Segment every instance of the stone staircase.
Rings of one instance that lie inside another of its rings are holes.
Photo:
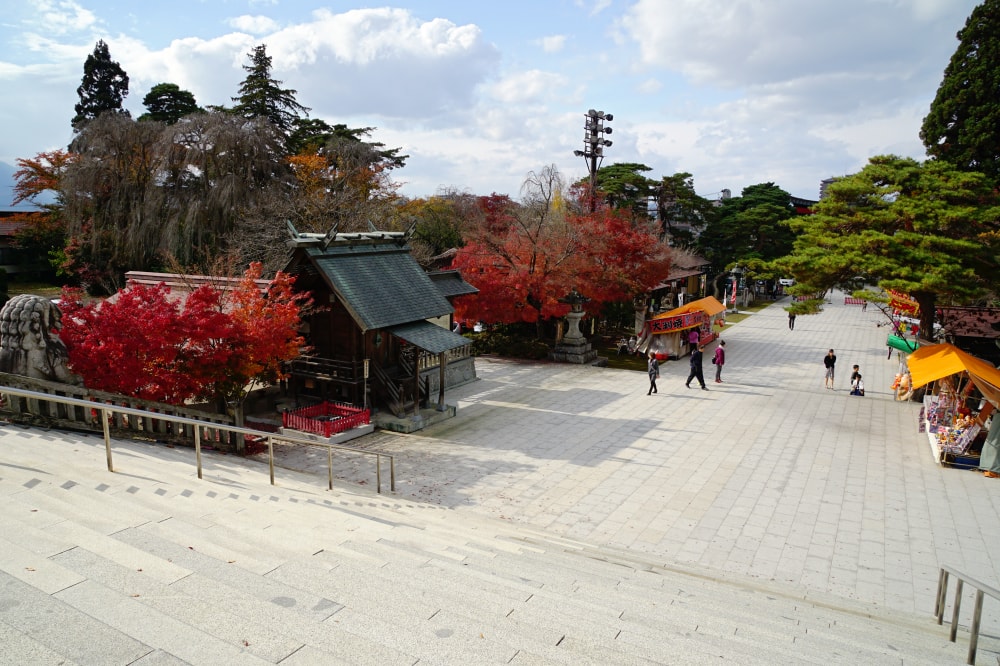
[[[928,614],[916,616],[791,588],[685,570],[628,553],[552,537],[539,530],[359,489],[325,491],[325,481],[283,470],[271,487],[265,465],[230,456],[204,455],[204,480],[197,479],[192,451],[136,442],[114,442],[115,474],[106,471],[103,440],[87,435],[4,426],[0,428],[0,664],[408,664],[793,664],[964,664],[969,635],[963,627],[956,645]],[[978,664],[997,663],[997,641],[982,637]]]

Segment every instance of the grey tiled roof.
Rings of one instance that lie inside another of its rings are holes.
[[[335,244],[325,250],[315,247],[302,248],[326,282],[348,310],[363,331],[378,329],[450,314],[455,310],[411,255],[408,247],[393,243],[367,243]]]
[[[439,354],[457,348],[471,344],[470,340],[437,325],[426,321],[418,321],[393,327],[389,329],[392,334],[405,340],[431,353]]]
[[[432,281],[446,298],[458,296],[478,293],[479,290],[464,280],[461,275],[457,270],[444,270],[427,273]]]

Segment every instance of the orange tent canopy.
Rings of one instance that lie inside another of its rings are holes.
[[[661,319],[700,310],[711,316],[724,311],[726,307],[713,296],[708,296],[697,300],[692,301],[670,311],[655,316],[650,319]]]
[[[943,343],[921,347],[908,356],[907,364],[912,378],[912,386],[916,388],[950,375],[967,372],[978,389],[996,407],[1000,402],[1000,371],[984,360],[966,353],[950,344]]]

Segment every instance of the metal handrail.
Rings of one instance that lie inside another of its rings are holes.
[[[242,427],[234,426],[128,407],[111,405],[104,403],[4,386],[0,386],[0,394],[16,396],[100,410],[106,451],[108,471],[114,472],[112,456],[109,420],[110,414],[116,413],[165,421],[191,426],[194,432],[197,473],[199,479],[203,479],[201,453],[201,428],[209,428],[267,440],[270,478],[271,485],[275,485],[273,442],[279,441],[312,446],[326,447],[328,452],[328,489],[333,490],[332,452],[336,450],[373,456],[376,460],[376,491],[381,494],[381,477],[382,457],[388,458],[390,471],[390,491],[395,493],[395,468],[393,455],[346,446],[318,442],[306,438],[283,435]]]
[[[935,604],[935,613],[939,626],[943,623],[949,576],[953,575],[957,579],[955,596],[952,615],[949,640],[956,643],[959,614],[964,583],[968,583],[976,589],[972,622],[970,628],[970,643],[966,664],[975,664],[975,660],[978,644],[984,595],[987,594],[1000,602],[1000,590],[979,581],[948,566],[941,566],[939,572],[939,581]]]

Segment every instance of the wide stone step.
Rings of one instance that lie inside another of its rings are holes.
[[[146,571],[127,568],[79,547],[57,555],[52,559],[66,568],[86,577],[91,584],[103,588],[96,595],[97,600],[112,597],[131,600],[133,615],[156,619],[158,624],[167,624],[171,633],[189,634],[193,630],[198,632],[191,641],[196,643],[205,639],[204,634],[272,663],[277,663],[302,647],[303,643],[288,638],[275,626],[232,613],[229,607],[212,604],[185,594],[176,587],[153,579]],[[179,650],[172,635],[164,636],[147,636],[148,643],[190,661],[184,654],[188,647],[182,646]],[[89,613],[89,608],[80,608]],[[186,626],[177,626],[178,621]]]
[[[47,660],[54,654],[65,660],[80,664],[129,664],[150,653],[153,649],[126,633],[111,627],[88,614],[83,613],[67,602],[15,578],[4,571],[0,571],[0,625],[3,634],[14,632],[16,636],[3,642],[3,662],[13,664],[30,664],[36,655]]]
[[[669,628],[679,631],[708,631],[730,640],[770,645],[786,642],[791,650],[802,653],[809,644],[816,644],[815,653],[818,661],[848,635],[857,644],[851,650],[872,657],[896,658],[897,654],[883,627],[868,616],[834,612],[795,598],[776,601],[763,595],[749,596],[738,588],[728,589],[718,582],[694,579],[681,581],[687,588],[715,589],[717,594],[702,602],[703,594],[685,593],[680,605],[687,607],[674,611],[673,617],[652,619],[655,600],[670,601],[670,594],[657,589],[665,574],[640,570],[628,571],[618,563],[602,563],[620,576],[617,581],[607,572],[596,579],[608,583],[603,587],[595,584],[592,576],[587,584],[579,581],[579,571],[592,567],[596,560],[564,550],[562,559],[575,560],[571,578],[578,589],[576,595],[593,603],[594,598],[612,606],[615,613],[643,602],[642,610],[622,615],[623,620],[639,617],[639,625],[622,629],[646,642]],[[455,563],[452,558],[428,558],[409,544],[394,544],[383,538],[375,548],[388,549],[401,547],[406,553],[409,566],[418,566],[413,576],[427,577],[427,569],[439,568],[452,574],[477,571],[466,562]],[[907,616],[912,637],[905,643],[936,651],[942,649],[956,651],[943,639],[941,630],[927,619],[920,623]],[[503,572],[502,562],[494,562],[494,558],[518,559],[514,556],[493,554],[488,557],[494,565],[485,576],[506,576],[509,580],[501,585],[510,586],[510,580],[522,584],[525,570],[535,580],[544,580],[554,568],[544,564],[545,552],[532,547],[532,554],[542,560],[538,565],[524,565],[519,575],[512,579]],[[818,618],[812,627],[779,616],[771,623],[776,608],[798,614],[811,610]],[[574,600],[570,591],[554,594],[560,601],[559,612],[566,614]],[[484,586],[482,580],[471,581],[461,580],[458,585],[478,590]],[[540,597],[553,595],[552,585],[544,584],[534,593]],[[652,585],[626,581],[627,576],[634,578],[645,576]],[[594,607],[585,607],[581,613],[587,617],[594,617]],[[632,594],[621,595],[621,587],[634,587]],[[566,567],[554,567],[557,573],[566,572]],[[763,640],[751,640],[750,636],[761,636]],[[391,560],[391,554],[383,555],[383,559]],[[691,601],[696,596],[701,607]],[[670,605],[662,602],[660,608]]]
[[[0,571],[3,602],[41,599],[72,633],[82,626],[112,647],[101,662],[91,658],[105,649],[67,638],[61,650],[59,626],[41,633],[26,619],[8,623],[11,609],[0,609],[0,639],[9,634],[24,663],[67,660],[83,663],[172,663],[392,664],[437,663],[584,664],[701,663],[963,663],[967,643],[950,644],[930,617],[895,614],[861,603],[778,584],[697,571],[550,534],[544,530],[362,490],[327,492],[324,483],[279,469],[277,486],[269,485],[266,467],[230,456],[205,455],[205,480],[194,476],[193,452],[154,445],[115,443],[116,475],[105,471],[102,440],[19,431],[0,470]],[[49,466],[37,456],[40,445],[61,464]]]

